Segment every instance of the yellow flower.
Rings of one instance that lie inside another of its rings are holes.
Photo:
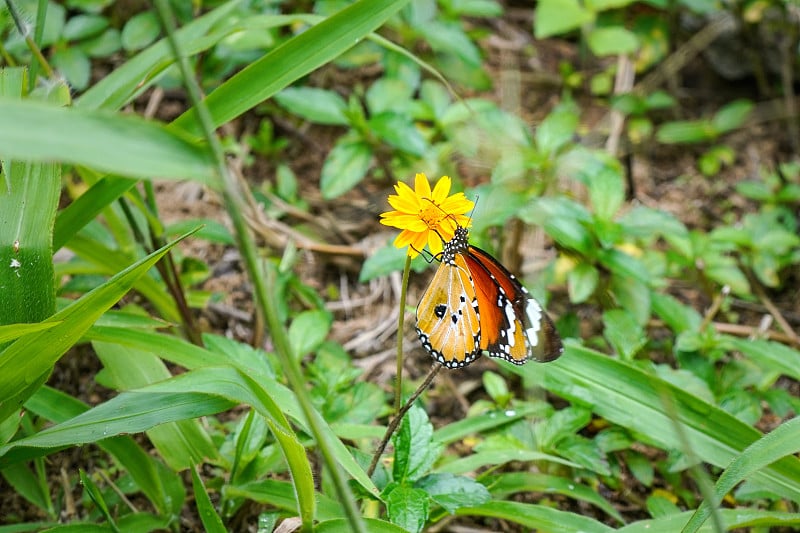
[[[401,181],[395,187],[396,195],[389,195],[388,202],[395,210],[382,213],[380,222],[385,225],[403,229],[394,242],[397,248],[409,246],[408,255],[415,258],[426,244],[432,254],[436,255],[443,250],[443,241],[451,240],[457,226],[467,227],[471,221],[465,214],[473,209],[474,203],[460,192],[448,197],[451,186],[451,179],[447,176],[441,177],[432,190],[425,174],[417,173],[415,179],[415,186],[414,190]]]

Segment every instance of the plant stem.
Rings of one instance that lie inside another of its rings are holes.
[[[385,449],[392,435],[406,413],[420,395],[431,383],[435,377],[443,367],[436,361],[431,370],[426,378],[398,412],[390,423],[374,455],[371,463],[367,471],[368,476],[372,476],[379,460]]]

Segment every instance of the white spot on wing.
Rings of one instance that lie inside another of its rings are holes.
[[[538,332],[541,328],[542,316],[542,308],[534,298],[528,298],[526,308],[526,313],[530,327],[526,328],[526,335],[531,346],[536,346],[538,343]]]

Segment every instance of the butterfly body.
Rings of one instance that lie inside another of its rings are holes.
[[[516,364],[522,364],[531,359],[543,362],[554,360],[563,352],[561,341],[552,322],[540,305],[513,275],[488,253],[468,244],[468,229],[458,226],[452,239],[444,244],[440,265],[430,285],[420,300],[417,311],[417,332],[426,350],[440,363],[450,368],[463,367],[478,358],[485,349],[490,356],[501,358]]]

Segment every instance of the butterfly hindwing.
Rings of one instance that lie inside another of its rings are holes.
[[[449,257],[444,257],[428,288],[422,297],[417,309],[417,332],[425,348],[443,365],[453,368],[467,365],[481,354],[480,341],[480,325],[478,313],[478,304],[469,271],[462,255],[455,255],[448,261]]]

